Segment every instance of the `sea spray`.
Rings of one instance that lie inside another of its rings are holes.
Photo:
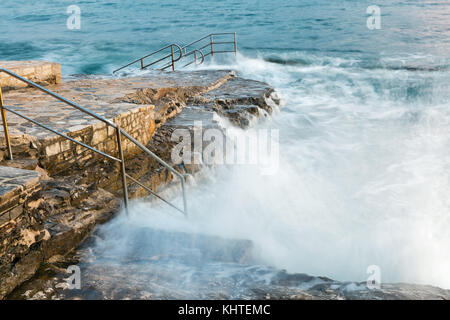
[[[133,234],[133,225],[196,234],[203,234],[230,239],[252,240],[254,253],[260,263],[294,272],[303,272],[319,276],[327,276],[337,280],[363,281],[367,278],[366,269],[372,265],[379,266],[382,273],[382,282],[405,282],[431,284],[450,288],[448,271],[450,266],[449,203],[447,196],[449,189],[449,129],[450,113],[446,104],[442,102],[448,94],[444,87],[435,84],[435,79],[447,78],[449,74],[387,70],[375,72],[353,67],[339,67],[340,62],[330,66],[301,66],[281,65],[240,56],[236,64],[219,66],[237,69],[242,75],[274,83],[285,103],[280,113],[274,119],[260,126],[280,129],[280,165],[277,174],[263,177],[257,166],[217,166],[207,180],[190,189],[188,194],[190,211],[189,219],[168,215],[170,209],[161,206],[157,209],[146,203],[139,203],[134,207],[128,230],[115,230],[114,226],[123,225],[116,222],[108,226],[109,234]],[[426,94],[412,96],[412,88]],[[218,64],[206,67],[217,68]]]

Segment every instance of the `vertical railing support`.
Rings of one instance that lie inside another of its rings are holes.
[[[210,40],[211,52],[211,56],[214,56],[214,50],[213,43],[214,45],[213,40],[213,34],[210,34]]]
[[[117,142],[118,146],[119,158],[121,161],[120,163],[122,180],[123,188],[123,192],[124,202],[127,213],[128,215],[128,196],[127,183],[126,172],[125,163],[122,146],[121,135],[121,130],[119,125],[117,125],[116,130]]]
[[[172,67],[172,71],[175,71],[175,66],[174,53],[174,49],[172,44],[171,47],[171,59]]]
[[[182,189],[183,203],[184,214],[187,218],[188,214],[188,210],[186,198],[185,183],[185,177],[184,174],[181,180],[181,187]]]
[[[237,36],[235,31],[234,33],[234,47],[235,55],[237,55]]]
[[[12,148],[11,147],[9,132],[7,122],[5,110],[3,107],[3,101],[2,90],[0,86],[0,109],[3,125],[5,140],[8,151],[8,154],[9,160],[13,160]]]
[[[144,66],[143,59],[140,59],[141,66],[141,70],[145,69],[144,68]]]

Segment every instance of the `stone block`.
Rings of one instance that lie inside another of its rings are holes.
[[[59,154],[61,151],[61,147],[59,142],[57,142],[53,144],[48,146],[45,148],[45,152],[47,156],[51,156]]]
[[[0,67],[7,69],[29,80],[42,84],[52,84],[61,82],[61,65],[56,63],[41,61],[0,61]],[[22,88],[27,86],[27,84],[4,73],[0,73],[0,86],[10,89]]]
[[[103,129],[102,129],[95,131],[94,132],[92,139],[92,145],[96,145],[104,141],[108,138],[107,129],[105,128]]]

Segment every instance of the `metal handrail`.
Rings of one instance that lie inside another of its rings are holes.
[[[121,70],[138,62],[140,62],[140,66],[141,70],[149,67],[170,57],[171,57],[171,61],[158,69],[165,71],[168,67],[172,67],[172,71],[175,71],[175,63],[179,61],[182,58],[192,54],[194,54],[194,62],[189,63],[183,66],[184,67],[188,66],[197,61],[196,54],[198,52],[200,53],[202,58],[200,64],[201,64],[205,61],[205,57],[210,55],[213,56],[217,53],[233,53],[237,54],[237,36],[236,32],[225,32],[221,33],[211,33],[182,47],[174,43],[160,49],[138,59],[132,62],[113,71],[113,74]],[[170,47],[172,52],[170,54],[152,62],[146,65],[145,65],[143,60]],[[233,50],[215,50],[213,45],[222,45],[225,44],[233,44],[234,46]],[[214,41],[214,36],[223,36],[226,35],[234,35],[233,41]],[[188,48],[208,38],[209,38],[209,42],[205,45],[199,48],[194,48],[188,52]],[[178,49],[179,55],[175,60],[174,53],[174,46]],[[209,47],[209,52],[205,53],[202,50]]]
[[[163,201],[182,213],[186,216],[188,215],[185,187],[185,176],[174,169],[167,163],[131,136],[118,125],[111,121],[93,112],[86,109],[71,101],[66,99],[59,95],[47,89],[4,68],[0,68],[0,72],[5,73],[33,87],[38,89],[62,102],[79,110],[103,122],[107,125],[113,127],[116,131],[119,158],[114,157],[74,139],[63,133],[59,132],[8,107],[4,105],[1,87],[0,88],[0,109],[9,159],[13,161],[13,157],[5,110],[6,110],[20,117],[75,143],[84,147],[113,161],[120,163],[121,167],[121,171],[123,188],[123,194],[125,206],[128,209],[128,197],[127,178],[139,185]],[[174,205],[157,194],[137,180],[126,173],[125,161],[123,154],[121,136],[125,137],[147,154],[153,158],[180,179],[183,199],[183,210]]]
[[[182,47],[183,50],[186,55],[187,48],[192,47],[193,45],[198,43],[204,40],[209,38],[209,43],[204,45],[201,47],[195,49],[202,50],[208,47],[211,48],[209,52],[205,53],[205,57],[209,55],[214,56],[215,53],[233,53],[237,54],[237,36],[236,32],[225,32],[221,33],[211,33]],[[215,45],[222,44],[233,44],[235,49],[231,50],[222,50],[218,51],[214,50],[214,45],[217,44]],[[225,35],[233,35],[234,37],[233,41],[214,41],[214,36],[222,36]]]
[[[197,64],[203,64],[205,60],[205,56],[203,52],[199,49],[194,49],[194,50],[184,55],[184,57],[187,57],[191,55],[194,55],[194,60],[184,65],[183,68],[195,63],[196,65],[197,63],[197,53],[199,53],[201,58],[201,62]]]
[[[181,47],[177,44],[173,43],[171,44],[151,53],[144,56],[128,64],[117,69],[112,72],[113,74],[125,68],[138,62],[140,62],[140,66],[141,70],[145,69],[149,67],[170,57],[171,57],[171,61],[168,66],[172,66],[172,70],[175,71],[175,62],[179,61],[183,56],[183,52]],[[169,48],[171,48],[171,53],[164,57],[159,59],[158,60],[146,65],[144,65],[144,59],[145,59],[158,53]],[[177,48],[179,52],[179,56],[175,59],[174,52],[174,47],[176,47]]]

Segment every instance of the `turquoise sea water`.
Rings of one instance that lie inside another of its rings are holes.
[[[368,265],[380,265],[383,281],[425,283],[450,288],[450,132],[450,3],[446,1],[342,1],[306,0],[282,1],[254,0],[245,2],[228,0],[110,1],[4,1],[0,3],[0,60],[40,59],[61,62],[64,74],[83,73],[107,74],[119,66],[171,42],[185,44],[210,32],[237,31],[240,55],[236,59],[206,64],[206,68],[234,68],[243,76],[269,82],[280,92],[285,104],[274,118],[262,126],[280,129],[280,171],[274,176],[262,177],[256,172],[239,168],[218,170],[219,179],[192,190],[189,197],[193,223],[197,228],[225,236],[253,239],[268,264],[293,271],[325,276],[340,280],[365,280]],[[368,6],[375,4],[381,7],[381,30],[369,30],[366,25]],[[81,30],[68,30],[66,8],[74,4],[81,8]],[[158,226],[174,223],[159,216]],[[146,210],[141,206],[138,210],[142,220]],[[134,232],[122,226],[116,227],[123,232]],[[109,230],[114,235],[118,230],[112,225]]]
[[[0,59],[51,59],[62,62],[64,73],[95,73],[108,72],[114,67],[172,42],[183,44],[194,40],[210,32],[230,31],[238,33],[240,50],[251,57],[260,54],[267,56],[275,56],[298,53],[357,59],[361,65],[369,67],[382,66],[386,64],[379,59],[414,55],[435,57],[427,62],[433,66],[447,65],[450,53],[449,32],[450,3],[443,1],[406,1],[390,0],[379,3],[382,16],[382,29],[374,31],[366,28],[366,8],[376,2],[348,0],[341,1],[309,0],[280,1],[260,0],[241,1],[219,0],[118,1],[71,1],[7,0],[0,3]],[[81,10],[81,30],[69,30],[66,26],[68,15],[65,11],[69,5],[78,5]],[[309,63],[308,59],[293,59],[295,63]]]

